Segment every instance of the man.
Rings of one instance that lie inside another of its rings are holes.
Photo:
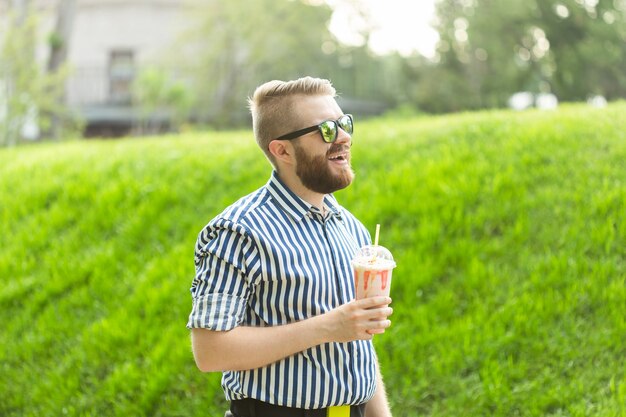
[[[355,177],[349,163],[353,117],[343,114],[335,100],[335,91],[329,81],[306,77],[293,81],[272,81],[258,87],[250,101],[255,138],[274,168],[268,184],[236,202],[211,221],[199,234],[195,255],[196,275],[191,288],[193,306],[187,327],[192,329],[192,345],[196,365],[203,371],[223,371],[222,386],[231,405],[227,416],[246,417],[337,416],[391,417],[372,341],[373,334],[383,333],[390,324],[388,317],[392,312],[389,297],[374,297],[356,301],[350,260],[359,247],[371,243],[366,228],[336,201],[332,193],[349,185]]]

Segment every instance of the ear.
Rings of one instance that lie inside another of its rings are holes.
[[[272,140],[268,146],[270,152],[276,160],[281,162],[285,164],[292,165],[294,162],[294,151],[293,147],[290,142],[283,140]]]

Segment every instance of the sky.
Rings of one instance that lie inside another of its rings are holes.
[[[371,18],[373,28],[370,40],[370,47],[375,53],[382,54],[396,51],[406,56],[418,52],[427,57],[432,58],[435,52],[435,45],[439,38],[436,31],[430,26],[434,18],[435,0],[325,0],[334,10],[330,25],[331,32],[343,43],[357,45],[363,42],[362,37],[358,35],[359,29],[365,28],[363,19],[359,19],[359,13],[355,11],[355,5],[360,8],[361,12]]]

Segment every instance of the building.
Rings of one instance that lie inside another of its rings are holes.
[[[29,6],[40,16],[39,31],[40,39],[36,54],[39,62],[45,67],[50,55],[48,40],[55,27],[62,1],[71,6],[66,15],[70,21],[70,40],[68,46],[67,60],[72,70],[66,85],[66,103],[82,115],[86,123],[87,134],[112,135],[128,133],[138,116],[137,109],[131,106],[131,85],[141,67],[163,62],[163,55],[184,30],[189,8],[185,0],[0,0],[0,25],[5,24],[8,10]]]

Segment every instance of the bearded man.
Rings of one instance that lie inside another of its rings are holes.
[[[328,80],[306,77],[291,81],[271,81],[258,87],[249,101],[256,141],[274,168],[265,186],[234,203],[217,216],[200,232],[195,249],[196,274],[191,289],[193,305],[187,326],[191,330],[193,354],[198,368],[205,372],[222,371],[222,386],[231,407],[225,416],[246,417],[349,417],[391,417],[372,338],[390,326],[391,299],[383,296],[356,300],[351,260],[358,248],[372,243],[368,231],[351,213],[338,204],[332,193],[350,185],[354,177],[350,163],[353,128],[353,117],[342,112],[335,99],[336,91]]]

